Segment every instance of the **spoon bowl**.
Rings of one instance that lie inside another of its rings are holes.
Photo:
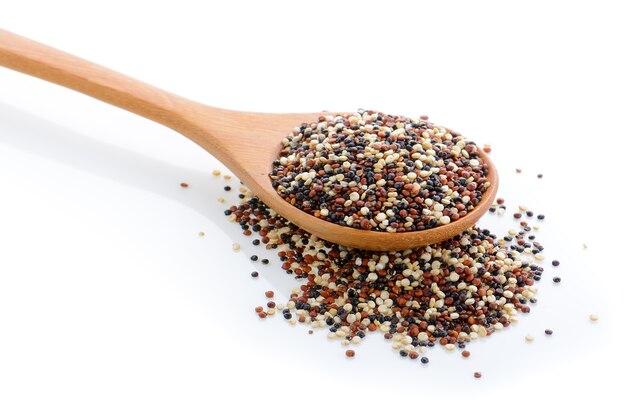
[[[465,216],[451,223],[422,231],[395,233],[362,230],[330,223],[299,210],[280,197],[273,187],[269,175],[272,169],[272,163],[281,150],[281,141],[303,122],[316,121],[322,113],[279,114],[232,111],[209,106],[181,97],[82,59],[12,33],[0,29],[0,65],[33,76],[64,86],[147,118],[175,130],[198,144],[218,159],[229,169],[257,196],[280,215],[317,237],[346,246],[379,251],[395,251],[418,247],[446,240],[469,228],[489,209],[495,198],[498,185],[497,170],[487,155],[479,150],[489,169],[487,179],[490,184],[478,205]]]

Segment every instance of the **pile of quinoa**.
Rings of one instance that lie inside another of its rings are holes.
[[[418,120],[371,111],[360,110],[351,114],[321,116],[315,123],[304,123],[282,141],[282,149],[270,175],[274,187],[281,197],[297,208],[319,218],[339,225],[368,230],[395,232],[418,231],[444,225],[463,217],[478,204],[489,185],[487,180],[488,166],[481,157],[477,145],[459,134],[443,127],[434,125],[425,116]]]
[[[286,305],[269,301],[267,309],[258,306],[256,311],[261,319],[280,311],[285,320],[307,324],[312,328],[328,328],[328,337],[340,339],[344,345],[357,344],[370,333],[379,331],[402,356],[428,363],[428,358],[423,356],[424,349],[439,344],[449,350],[465,347],[466,343],[507,327],[518,320],[519,313],[530,313],[529,303],[536,303],[534,282],[540,280],[544,269],[535,263],[543,259],[543,247],[536,240],[534,230],[527,221],[515,221],[520,225],[501,238],[476,226],[447,241],[416,249],[393,252],[378,252],[350,248],[327,242],[308,233],[278,215],[243,186],[239,203],[224,211],[230,221],[238,223],[246,236],[259,235],[251,243],[275,250],[286,273],[293,275],[300,285],[294,288]],[[533,213],[527,212],[526,217],[531,218]]]

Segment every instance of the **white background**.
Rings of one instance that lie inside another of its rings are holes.
[[[369,335],[349,361],[340,343],[328,341],[322,331],[308,336],[306,326],[291,327],[279,319],[259,321],[252,308],[264,303],[263,292],[272,288],[283,301],[296,282],[280,270],[278,259],[269,252],[270,266],[255,265],[248,259],[254,250],[235,225],[227,223],[216,200],[225,181],[210,174],[219,164],[210,155],[173,131],[68,90],[0,68],[0,399],[174,398],[178,399],[251,397],[280,399],[386,395],[406,397],[519,398],[580,395],[604,395],[621,387],[615,361],[623,362],[623,206],[624,113],[626,86],[623,40],[626,29],[618,2],[399,2],[337,1],[295,2],[16,1],[1,0],[0,26],[94,61],[200,102],[232,109],[279,112],[372,109],[418,117],[423,114],[482,143],[490,143],[502,178],[501,193],[512,207],[521,203],[547,215],[539,233],[548,260],[561,259],[559,269],[549,266],[539,286],[539,303],[515,326],[469,346],[470,359],[438,349],[428,351],[429,366],[400,358],[379,335]],[[480,225],[502,232],[515,224],[510,216],[486,218]],[[243,243],[241,253],[230,250],[234,241]],[[523,342],[527,332],[537,337],[533,344]],[[587,319],[591,312],[601,316],[595,324]],[[249,277],[254,268],[262,272],[258,280]],[[542,332],[548,327],[556,332],[548,339]],[[560,286],[551,282],[554,275],[563,277]],[[483,372],[482,380],[472,378],[474,370]],[[188,189],[178,187],[181,180],[191,183]]]

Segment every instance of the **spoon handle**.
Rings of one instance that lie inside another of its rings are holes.
[[[186,117],[185,109],[198,104],[104,67],[5,30],[0,29],[0,65],[71,89],[142,116],[183,133],[192,132],[196,129]]]

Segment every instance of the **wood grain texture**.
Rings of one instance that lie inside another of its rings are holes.
[[[487,155],[481,151],[481,155],[489,165],[488,179],[490,186],[483,196],[483,200],[466,216],[449,224],[420,232],[394,233],[367,231],[341,226],[327,222],[301,211],[284,201],[273,188],[269,177],[272,167],[272,163],[279,151],[281,140],[302,122],[316,121],[320,113],[278,114],[233,111],[208,106],[186,99],[72,55],[0,29],[0,65],[69,88],[144,117],[166,126],[182,134],[202,147],[218,159],[235,174],[264,202],[284,217],[316,236],[343,245],[373,250],[401,250],[435,243],[452,237],[473,225],[488,209],[495,199],[498,185],[497,170]]]

